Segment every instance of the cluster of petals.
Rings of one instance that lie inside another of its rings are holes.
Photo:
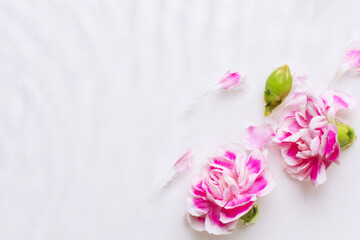
[[[258,197],[264,196],[272,190],[274,182],[270,173],[267,167],[267,159],[265,154],[258,149],[250,151],[248,155],[246,151],[240,144],[235,143],[218,147],[215,157],[209,158],[201,174],[195,176],[190,188],[190,196],[187,200],[188,212],[188,220],[192,228],[198,231],[206,231],[213,234],[228,234],[235,228],[239,218],[245,215],[254,205]]]
[[[340,147],[337,137],[337,128],[335,124],[335,116],[337,112],[342,109],[349,109],[353,107],[354,103],[351,96],[342,91],[333,89],[325,92],[320,97],[312,94],[308,90],[300,89],[294,92],[280,110],[274,116],[277,120],[275,135],[273,141],[281,146],[281,154],[286,164],[286,168],[291,176],[301,181],[309,178],[316,187],[326,181],[326,169],[333,163],[338,163]]]

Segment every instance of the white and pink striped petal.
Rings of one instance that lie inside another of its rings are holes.
[[[340,110],[347,109],[352,109],[355,105],[355,101],[353,97],[349,94],[341,90],[331,89],[332,90],[325,91],[321,96],[325,106],[327,116],[330,122],[336,123],[335,122],[336,113]]]
[[[166,178],[161,183],[158,188],[154,190],[149,200],[149,203],[155,195],[162,189],[166,187],[173,179],[190,168],[190,166],[193,160],[193,157],[192,152],[190,147],[188,147],[187,151],[176,161],[170,170]]]
[[[244,145],[247,150],[259,149],[263,149],[267,144],[271,142],[273,135],[274,137],[274,132],[270,124],[264,124],[266,125],[254,126],[250,126],[245,129],[244,136]]]
[[[238,72],[233,72],[227,71],[223,77],[220,80],[217,85],[218,87],[219,88],[225,90],[229,90],[237,88],[241,86],[245,83],[245,77],[241,74]]]

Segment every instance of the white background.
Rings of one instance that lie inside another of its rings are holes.
[[[263,120],[263,91],[265,80],[274,68],[285,63],[289,64],[292,72],[301,71],[308,73],[310,83],[316,93],[320,93],[332,79],[336,70],[326,65],[340,66],[348,42],[359,36],[360,26],[360,1],[322,1],[188,0],[47,0],[0,0],[0,239],[55,240],[62,239],[243,239],[356,239],[360,234],[358,221],[360,212],[359,141],[340,155],[341,165],[329,169],[327,182],[316,189],[311,184],[298,182],[290,178],[282,169],[282,161],[276,148],[269,152],[269,166],[278,184],[273,192],[258,201],[260,212],[257,224],[236,230],[231,236],[219,237],[193,231],[185,220],[185,200],[193,173],[198,171],[206,156],[211,155],[216,146],[233,141],[241,141],[244,126],[251,122],[260,124]],[[227,70],[246,71],[248,78],[247,87],[241,91],[216,93],[202,100],[189,112],[183,111],[188,103],[220,78]],[[146,203],[152,191],[166,175],[171,166],[186,149],[187,142],[191,144],[195,157],[193,167],[156,196],[151,203]],[[346,77],[338,82],[336,86],[353,94],[360,104],[360,78]],[[345,115],[354,128],[360,129],[360,105]]]

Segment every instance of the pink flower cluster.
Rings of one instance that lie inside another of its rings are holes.
[[[267,194],[273,189],[274,182],[270,173],[267,167],[267,158],[260,150],[254,150],[248,155],[242,146],[234,143],[222,146],[218,149],[215,157],[211,157],[205,166],[203,173],[194,178],[190,189],[191,195],[187,200],[188,210],[188,220],[192,228],[199,231],[206,231],[213,234],[228,234],[234,229],[240,217],[246,214],[253,206],[258,198]]]
[[[187,215],[190,226],[197,231],[206,231],[213,234],[228,234],[234,229],[241,218],[246,224],[253,221],[257,215],[256,199],[267,194],[274,188],[274,182],[271,174],[267,167],[266,147],[271,143],[279,147],[287,172],[294,178],[300,181],[309,180],[316,186],[324,183],[327,178],[326,169],[334,163],[339,163],[340,145],[344,148],[352,144],[355,136],[353,129],[345,124],[339,123],[336,114],[340,110],[353,108],[355,103],[352,97],[343,91],[331,89],[318,96],[303,87],[308,75],[302,73],[296,75],[294,79],[295,90],[291,91],[291,81],[290,88],[282,98],[265,90],[264,99],[272,104],[271,114],[267,119],[267,124],[259,126],[250,126],[245,130],[244,139],[244,147],[236,143],[225,145],[218,148],[214,157],[209,158],[201,174],[195,176],[190,188],[190,195],[187,200]],[[360,50],[352,49],[347,52],[344,62],[330,85],[342,74],[348,71],[360,72]],[[244,84],[244,77],[238,73],[227,72],[220,81],[215,84],[212,90],[222,89],[227,90],[234,89]],[[265,86],[270,82],[272,87],[281,89],[285,86],[273,84],[274,76],[279,76],[271,74]],[[286,79],[292,80],[287,64],[287,72]],[[265,116],[270,115],[265,112]],[[278,74],[277,69],[274,73]]]

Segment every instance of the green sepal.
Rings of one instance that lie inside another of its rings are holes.
[[[258,217],[258,207],[256,203],[255,203],[251,209],[250,209],[248,213],[247,213],[241,217],[239,218],[243,220],[245,224],[251,223],[255,223]]]
[[[356,138],[354,129],[347,125],[342,123],[336,123],[336,124],[338,131],[338,140],[341,148],[346,148],[352,145]]]

